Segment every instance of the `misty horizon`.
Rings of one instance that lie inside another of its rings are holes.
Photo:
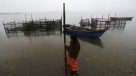
[[[62,9],[62,4],[65,3],[66,5],[66,11],[83,12],[93,12],[91,11],[95,12],[100,11],[104,12],[105,11],[110,12],[110,11],[114,12],[123,11],[136,11],[136,4],[135,6],[136,1],[134,0],[100,0],[102,1],[98,0],[85,0],[87,1],[82,0],[78,1],[80,0],[45,0],[47,1],[43,0],[38,1],[40,0],[2,0],[0,3],[0,13],[6,12],[7,13],[26,12],[24,13],[29,12],[45,12],[60,11],[61,13]]]

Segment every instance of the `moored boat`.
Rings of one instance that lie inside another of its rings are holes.
[[[98,38],[102,36],[103,34],[107,29],[108,28],[100,29],[90,29],[77,26],[68,26],[70,27],[65,27],[64,32],[69,34],[83,37],[94,38]]]
[[[110,17],[111,21],[114,20],[112,21],[119,20],[132,20],[134,18],[132,17]]]

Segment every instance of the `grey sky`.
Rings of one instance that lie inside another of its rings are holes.
[[[136,9],[136,0],[0,0],[0,12],[37,12],[54,11],[62,11],[62,3],[64,2],[66,3],[66,7],[67,11],[113,11],[115,12],[120,10],[121,11],[135,11]]]

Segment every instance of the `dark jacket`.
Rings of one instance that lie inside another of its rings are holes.
[[[71,46],[67,47],[67,51],[68,51],[70,57],[77,58],[80,50],[80,45],[78,41],[79,40],[75,41],[71,41],[70,44],[70,45]]]

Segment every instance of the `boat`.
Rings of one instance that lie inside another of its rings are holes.
[[[91,38],[100,38],[107,29],[108,28],[100,29],[91,29],[85,28],[78,26],[71,26],[69,25],[65,27],[64,31],[65,33],[77,36]]]
[[[110,17],[111,21],[114,20],[112,21],[119,20],[132,20],[134,18],[132,17]]]

